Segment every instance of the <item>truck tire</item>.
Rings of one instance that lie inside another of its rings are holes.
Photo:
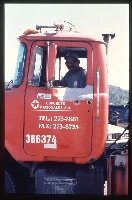
[[[17,193],[16,185],[15,180],[12,175],[6,167],[5,172],[5,192],[6,194],[11,193]]]
[[[25,168],[22,167],[18,162],[13,159],[9,153],[5,150],[5,193],[12,193],[21,194],[25,194],[27,193],[26,180],[24,180],[28,177],[25,177],[24,172]]]

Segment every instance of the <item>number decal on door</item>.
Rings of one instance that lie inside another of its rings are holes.
[[[31,134],[26,134],[26,143],[30,144],[33,143],[31,144],[36,143],[42,143],[44,144],[44,148],[51,148],[56,149],[57,147],[57,143],[56,136],[54,135],[40,135],[36,134],[38,135],[33,134],[29,135]]]

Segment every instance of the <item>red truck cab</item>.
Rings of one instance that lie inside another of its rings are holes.
[[[114,37],[112,34],[104,34],[104,41],[89,35],[84,34],[77,32],[73,32],[71,28],[68,30],[64,30],[64,26],[58,24],[52,27],[48,26],[36,26],[36,30],[27,29],[18,39],[20,43],[12,86],[11,88],[6,87],[5,94],[5,193],[23,193],[23,191],[30,193],[30,189],[33,185],[32,193],[39,194],[104,194],[104,181],[108,180],[108,194],[111,194],[111,185],[114,188],[120,177],[127,177],[121,186],[124,186],[128,179],[127,170],[125,172],[125,176],[122,176],[122,171],[111,184],[111,179],[114,175],[115,167],[121,167],[119,162],[112,163],[111,155],[121,147],[110,149],[113,143],[107,148],[106,144],[108,129],[108,108],[107,55],[109,36]],[[65,64],[65,57],[69,52],[76,53],[80,61],[80,65],[86,72],[86,86],[82,88],[74,87],[55,86],[53,81],[60,80],[64,77],[68,70]],[[117,161],[121,160],[122,166],[125,166],[125,158],[127,167],[127,155],[117,155]],[[40,32],[44,28],[55,28],[54,32]],[[114,193],[122,192],[122,188],[116,188]]]
[[[18,38],[20,45],[12,87],[10,90],[6,90],[5,97],[5,147],[16,161],[32,161],[36,162],[51,161],[55,161],[80,163],[85,163],[97,160],[103,152],[106,144],[108,124],[108,95],[107,72],[107,45],[104,41],[100,41],[96,38],[76,32],[57,29],[55,33],[37,33],[27,32]],[[80,66],[86,70],[87,74],[87,82],[85,88],[70,88],[58,86],[53,86],[52,82],[57,79],[61,80],[64,75],[64,73],[67,69],[64,63],[64,56],[70,51],[78,54],[80,61]]]

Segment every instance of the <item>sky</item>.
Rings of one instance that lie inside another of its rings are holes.
[[[111,34],[115,33],[115,38],[111,40],[109,45],[108,64],[108,84],[117,86],[123,89],[129,90],[129,4],[5,4],[5,54],[5,81],[10,81],[13,77],[17,55],[19,43],[17,39],[19,35],[22,35],[25,30],[30,29],[36,29],[36,24],[41,25],[49,26],[53,26],[55,21],[61,20],[66,21],[74,25],[78,31],[87,34],[93,34],[101,38],[102,38],[102,34],[107,33]]]

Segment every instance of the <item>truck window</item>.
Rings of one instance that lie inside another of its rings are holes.
[[[51,69],[49,68],[52,66],[47,66],[47,64],[48,63],[47,56],[48,47],[46,46],[35,46],[33,50],[32,57],[30,63],[29,71],[28,76],[28,84],[37,87],[43,87],[47,86],[46,79],[47,78],[46,76],[48,72],[46,72],[47,67],[50,69],[50,73],[52,71],[53,76],[51,80],[49,81],[54,82],[54,80],[61,80],[65,75],[68,71],[68,69],[66,65],[65,64],[66,60],[64,59],[67,53],[70,52],[76,53],[78,55],[80,62],[79,66],[83,68],[87,74],[87,50],[84,48],[65,47],[57,47],[56,58],[53,68]],[[50,86],[53,87],[52,83]],[[52,57],[48,58],[51,59],[51,58]],[[56,87],[55,85],[54,87]]]
[[[18,54],[17,59],[15,71],[13,82],[12,88],[13,87],[18,87],[22,82],[24,76],[24,72],[26,57],[26,51],[27,53],[26,45],[24,43],[20,43]]]
[[[73,48],[63,47],[58,47],[57,50],[57,55],[55,67],[55,80],[61,80],[65,75],[68,71],[68,69],[66,65],[65,64],[66,60],[64,59],[67,53],[72,52],[77,54],[79,58],[80,62],[79,66],[82,67],[87,73],[87,50],[84,48],[75,48],[71,47]]]
[[[39,86],[40,82],[41,73],[43,61],[43,49],[41,47],[35,46],[33,50],[33,52],[30,64],[28,79],[28,84],[34,86]]]

